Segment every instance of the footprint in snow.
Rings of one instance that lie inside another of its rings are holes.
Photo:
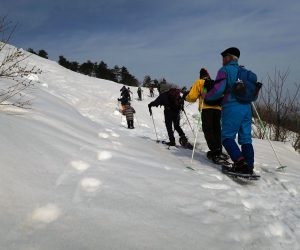
[[[117,138],[121,137],[120,136],[119,134],[112,132],[111,131],[111,136]]]
[[[70,165],[79,172],[83,172],[87,170],[90,166],[89,164],[83,161],[79,161],[81,160],[77,161],[71,161]]]
[[[99,189],[102,184],[101,181],[95,178],[85,178],[81,180],[80,185],[83,190],[89,193],[95,192]]]
[[[102,138],[106,139],[110,137],[109,136],[107,133],[100,132],[99,134],[98,132],[98,136],[101,138]]]
[[[100,161],[104,161],[108,160],[112,158],[112,153],[108,151],[101,151],[99,152],[98,153],[98,160]]]
[[[207,189],[220,190],[226,190],[230,189],[230,186],[222,184],[217,184],[208,183],[200,185],[203,186],[201,187]]]
[[[34,222],[46,223],[47,224],[55,221],[56,220],[57,220],[61,213],[60,209],[54,204],[48,204],[46,205],[38,208],[34,210],[31,216],[31,220]]]

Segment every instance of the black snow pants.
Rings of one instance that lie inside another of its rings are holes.
[[[165,119],[165,123],[169,138],[170,142],[175,142],[174,132],[173,130],[173,126],[174,124],[174,128],[178,133],[180,137],[185,136],[184,132],[183,131],[180,126],[180,111],[174,111],[169,109],[165,109],[164,112]]]
[[[221,135],[221,120],[220,122],[221,116],[221,111],[217,109],[203,109],[201,119],[202,117],[202,129],[208,146],[210,150],[214,154],[218,154],[222,152]]]

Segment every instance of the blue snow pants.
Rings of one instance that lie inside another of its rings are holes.
[[[252,120],[252,113],[251,104],[246,104],[234,103],[236,104],[225,105],[222,110],[222,129],[221,133],[222,139],[222,143],[234,163],[240,159],[244,157],[249,167],[253,168],[254,162],[254,152],[252,144],[251,130]],[[241,150],[238,146],[235,140],[238,135],[238,142],[241,146]]]

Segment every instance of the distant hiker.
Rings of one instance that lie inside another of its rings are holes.
[[[154,88],[155,87],[151,86],[149,88],[150,93],[150,97],[154,97]]]
[[[131,101],[131,95],[133,95],[133,94],[130,89],[130,87],[128,87],[127,92],[128,90],[129,101]]]
[[[234,85],[237,81],[237,77],[239,69],[238,60],[240,56],[240,50],[232,46],[221,53],[223,60],[223,67],[218,72],[216,79],[217,82],[214,86],[212,90],[207,93],[205,99],[208,100],[216,100],[223,97],[222,106],[222,132],[221,130],[222,143],[229,154],[233,162],[233,171],[244,174],[252,174],[254,166],[254,150],[252,144],[251,132],[252,114],[251,103],[242,103],[238,101],[232,90]],[[238,135],[238,142],[241,146],[241,150],[238,146],[235,140],[237,133]]]
[[[137,94],[138,94],[138,98],[141,102],[142,98],[142,91],[141,87],[138,87]]]
[[[180,137],[179,141],[181,145],[188,148],[192,148],[192,146],[189,142],[180,126],[180,113],[183,108],[184,102],[180,95],[180,90],[178,89],[172,88],[163,92],[152,102],[148,106],[150,114],[152,116],[152,107],[164,106],[164,111],[165,123],[169,138],[169,142],[165,144],[171,146],[176,146],[173,128],[177,131]]]
[[[131,106],[129,105],[131,104],[127,104],[121,112],[122,112],[122,114],[126,116],[127,123],[128,125],[128,129],[134,129],[134,117],[135,109]]]
[[[224,160],[228,159],[228,156],[222,153],[221,134],[221,125],[220,121],[221,117],[221,108],[219,100],[207,104],[203,102],[203,96],[205,92],[210,90],[213,86],[214,81],[210,77],[209,73],[205,68],[201,68],[200,73],[200,79],[196,80],[192,87],[190,91],[184,94],[184,99],[189,102],[196,102],[197,99],[199,99],[199,111],[201,112],[202,128],[206,141],[210,151],[207,153],[207,157],[217,164],[220,163],[220,164],[224,162]]]
[[[127,89],[124,85],[120,90],[121,94],[120,93],[121,97],[121,98],[125,98],[129,100],[130,100],[130,93],[128,89],[128,87]]]

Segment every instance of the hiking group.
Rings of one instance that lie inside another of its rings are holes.
[[[184,132],[180,126],[180,117],[181,111],[184,111],[184,101],[191,102],[199,101],[199,109],[202,125],[202,130],[209,149],[206,157],[215,163],[223,165],[230,157],[233,163],[231,169],[232,172],[243,174],[253,174],[254,162],[254,152],[251,135],[252,113],[251,103],[256,100],[261,84],[257,80],[256,75],[238,64],[240,53],[239,48],[231,47],[221,53],[222,59],[222,66],[218,72],[215,80],[212,80],[209,73],[206,68],[201,68],[200,73],[200,77],[195,82],[189,91],[181,90],[174,88],[164,89],[160,89],[160,94],[155,100],[148,104],[149,111],[153,120],[152,107],[164,106],[164,112],[165,124],[168,134],[169,140],[166,144],[170,146],[176,146],[173,128],[179,135],[179,143],[184,147],[191,149],[194,148],[189,142]],[[128,117],[133,120],[134,109],[130,105],[128,100],[122,112]],[[127,88],[127,93],[120,99],[122,106],[124,102],[123,98],[127,99],[126,96],[130,95]],[[237,135],[240,148],[235,140]],[[227,151],[228,155],[223,152],[222,147]],[[125,85],[121,90],[126,91]],[[154,92],[150,90],[152,97]]]

